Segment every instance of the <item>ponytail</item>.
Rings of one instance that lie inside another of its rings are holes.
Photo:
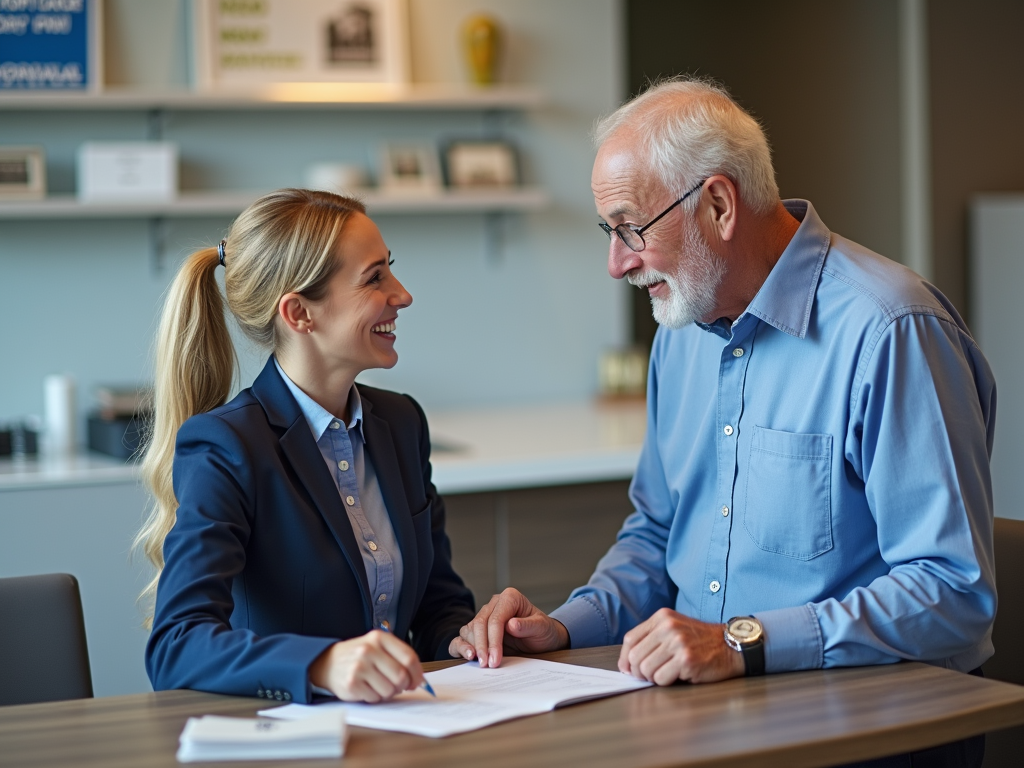
[[[188,257],[172,283],[161,316],[157,338],[155,363],[154,420],[141,465],[143,478],[153,496],[153,503],[146,521],[136,537],[134,547],[142,550],[158,571],[139,598],[147,605],[146,627],[152,623],[151,607],[164,563],[163,544],[176,519],[177,502],[172,487],[172,470],[176,435],[180,426],[191,416],[208,411],[224,403],[229,395],[236,367],[236,357],[225,319],[224,304],[214,273],[219,263],[217,248],[205,248]]]

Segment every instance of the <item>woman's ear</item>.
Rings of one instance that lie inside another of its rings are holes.
[[[311,312],[306,298],[297,293],[287,293],[280,299],[278,307],[278,314],[288,329],[296,333],[303,334],[311,333],[313,325]]]

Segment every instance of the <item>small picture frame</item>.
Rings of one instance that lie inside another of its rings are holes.
[[[0,200],[42,200],[46,194],[45,155],[43,148],[38,146],[0,146]]]
[[[431,195],[440,194],[442,186],[440,168],[437,151],[432,145],[421,143],[390,143],[382,146],[380,151],[379,186],[382,192],[402,194]]]
[[[194,81],[197,89],[209,91],[262,88],[276,84],[323,83],[402,84],[408,82],[408,14],[405,0],[193,0],[194,53]]]
[[[511,188],[519,185],[517,153],[512,145],[503,141],[453,141],[445,149],[445,161],[447,184],[455,189],[481,188]]]

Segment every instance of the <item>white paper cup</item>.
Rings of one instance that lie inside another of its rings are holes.
[[[72,377],[65,375],[53,375],[45,377],[44,383],[45,429],[47,452],[54,455],[65,455],[73,453],[76,449],[76,433],[75,382]]]

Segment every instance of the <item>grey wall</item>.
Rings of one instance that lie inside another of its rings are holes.
[[[968,234],[968,208],[971,197],[978,192],[1024,191],[1024,47],[1021,43],[1021,31],[1024,27],[1024,5],[1016,0],[975,0],[969,4],[951,0],[929,0],[930,93],[932,126],[933,234],[936,283],[969,318],[975,315],[969,303]]]
[[[597,226],[588,184],[593,153],[587,135],[595,117],[615,107],[624,91],[620,7],[618,0],[521,0],[513,4],[494,0],[409,0],[414,80],[425,82],[464,81],[456,34],[459,23],[473,11],[490,10],[505,23],[509,37],[505,81],[539,85],[549,102],[542,110],[500,117],[502,132],[522,148],[526,180],[543,186],[553,198],[549,211],[504,217],[504,254],[488,258],[483,215],[383,216],[377,220],[396,258],[396,271],[416,299],[400,322],[399,365],[392,371],[368,374],[367,381],[412,393],[430,407],[588,397],[597,389],[596,360],[602,348],[625,340],[626,293],[605,274],[605,241]],[[178,220],[171,224],[167,264],[158,271],[150,261],[146,221],[66,221],[0,222],[0,420],[41,413],[43,376],[64,371],[77,377],[81,410],[86,410],[96,383],[139,381],[150,376],[149,349],[161,297],[178,262],[192,248],[218,241],[230,220]],[[484,136],[490,128],[480,113],[256,112],[169,112],[164,137],[181,144],[184,188],[269,188],[301,184],[303,166],[319,159],[368,163],[380,140]],[[185,82],[183,11],[179,0],[108,0],[106,22],[109,81],[119,84],[162,85]],[[52,193],[73,192],[73,151],[85,139],[136,140],[146,137],[146,115],[139,112],[0,112],[0,142],[44,144]],[[243,383],[253,376],[263,354],[243,350]]]

